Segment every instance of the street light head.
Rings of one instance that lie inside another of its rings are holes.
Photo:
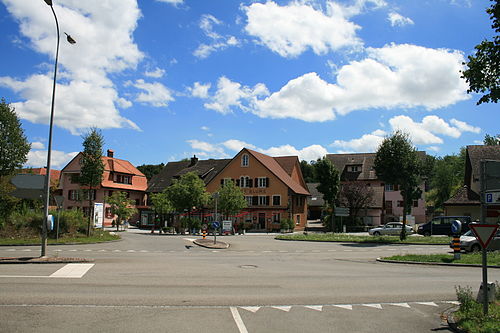
[[[45,1],[47,5],[52,6],[53,5],[52,0],[43,0]]]
[[[65,32],[65,33],[67,37],[67,41],[71,44],[75,44],[76,42],[70,35]]]

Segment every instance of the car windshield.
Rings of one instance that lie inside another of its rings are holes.
[[[474,233],[473,235],[472,230],[471,230],[467,231],[467,232],[462,235],[464,236],[470,236],[474,237]]]

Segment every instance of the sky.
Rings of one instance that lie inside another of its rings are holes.
[[[61,169],[82,149],[82,136],[94,127],[101,130],[105,141],[104,150],[113,149],[117,158],[128,160],[134,165],[167,163],[196,155],[200,159],[233,157],[244,147],[273,156],[297,155],[301,160],[312,161],[328,153],[375,152],[383,139],[398,129],[408,133],[416,148],[435,156],[457,154],[463,146],[482,143],[485,134],[499,134],[498,104],[476,104],[480,95],[467,93],[468,84],[460,77],[463,63],[481,41],[494,35],[486,9],[492,2],[485,0],[312,0],[260,1],[224,0],[53,0],[61,32],[52,151],[52,168]],[[0,63],[0,95],[15,108],[31,146],[26,166],[41,167],[46,165],[56,41],[55,21],[50,8],[43,0],[0,0],[0,43],[2,59]],[[64,33],[70,34],[78,43],[67,44]]]

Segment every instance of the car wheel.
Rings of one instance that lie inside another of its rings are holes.
[[[380,232],[376,231],[372,234],[375,236],[380,236]]]
[[[473,246],[472,244],[471,251],[472,252],[476,253],[481,251],[481,246],[478,244],[474,244]]]
[[[428,231],[427,231],[422,234],[426,237],[432,236],[431,235],[429,231]]]

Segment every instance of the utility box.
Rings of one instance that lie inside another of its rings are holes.
[[[495,297],[496,293],[495,283],[492,283],[488,282],[487,285],[488,297],[487,301],[489,302],[487,303],[492,303],[495,301]],[[482,303],[484,303],[484,293],[483,284],[482,282],[477,296],[477,302]]]

